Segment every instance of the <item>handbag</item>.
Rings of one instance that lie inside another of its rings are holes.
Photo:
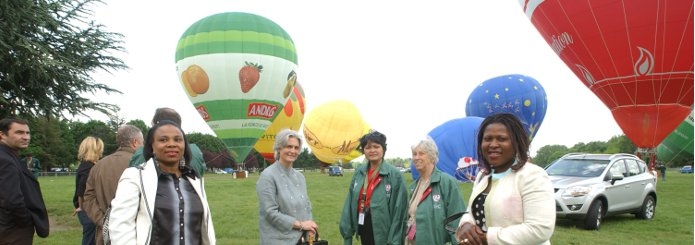
[[[110,245],[111,243],[111,241],[109,231],[109,223],[111,208],[110,204],[106,211],[103,218],[102,233],[103,237],[104,245]]]
[[[309,236],[307,231],[304,231],[300,240],[297,244],[298,245],[328,245],[328,242],[329,241],[320,239],[319,236],[318,232],[314,235],[316,236]]]

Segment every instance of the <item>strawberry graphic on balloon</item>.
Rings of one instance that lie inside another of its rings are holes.
[[[264,66],[260,65],[246,61],[244,66],[239,70],[239,78],[241,89],[243,93],[247,93],[256,85],[259,80],[261,72]]]

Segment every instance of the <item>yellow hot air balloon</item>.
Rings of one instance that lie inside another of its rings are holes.
[[[351,101],[343,100],[335,100],[321,105],[312,110],[306,117],[304,123],[303,131],[305,138],[307,144],[317,159],[325,163],[334,163],[344,159],[348,159],[358,146],[360,137],[371,128],[364,121],[360,113]]]
[[[351,152],[344,158],[340,160],[340,163],[345,164],[343,163],[348,163],[358,157],[362,155],[363,153],[356,149]]]
[[[341,163],[347,163],[357,158],[363,154],[362,152],[356,149],[355,149],[346,156],[345,158],[341,159]],[[365,124],[364,130],[362,133],[362,135],[368,134],[371,129],[371,128],[365,121],[364,126]]]
[[[280,130],[288,128],[297,131],[300,127],[305,114],[305,101],[304,92],[299,83],[294,83],[291,93],[288,98],[282,110],[271,124],[259,139],[254,146],[254,149],[262,155],[267,162],[271,163],[275,162],[273,148],[275,141],[275,136]]]

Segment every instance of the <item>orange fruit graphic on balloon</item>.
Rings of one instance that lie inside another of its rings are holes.
[[[189,66],[182,74],[181,80],[185,88],[187,93],[192,97],[196,97],[197,95],[206,93],[208,90],[210,85],[208,76],[204,69],[199,66],[194,64]]]

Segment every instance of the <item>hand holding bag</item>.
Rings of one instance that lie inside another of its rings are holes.
[[[326,240],[321,240],[319,237],[318,231],[315,235],[311,236],[310,237],[307,231],[304,231],[300,240],[297,244],[300,245],[328,245],[328,241]]]
[[[466,213],[465,211],[463,212],[456,213],[446,218],[445,219],[443,222],[444,229],[452,234],[456,233],[456,231],[458,228],[458,221],[453,227],[451,223],[451,222],[455,221],[461,217]]]

